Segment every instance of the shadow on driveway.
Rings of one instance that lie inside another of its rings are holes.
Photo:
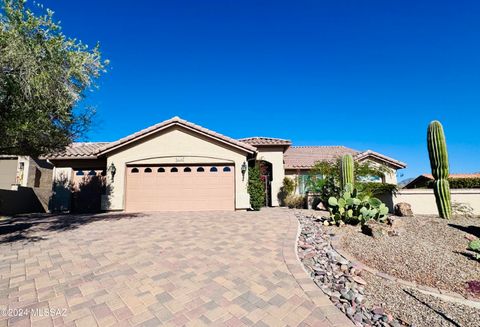
[[[52,232],[61,232],[74,229],[87,224],[98,221],[118,220],[136,218],[146,216],[142,213],[106,213],[102,214],[37,214],[21,215],[13,217],[4,221],[0,221],[0,244],[11,243],[20,241],[27,242],[34,242],[47,239],[45,236]]]

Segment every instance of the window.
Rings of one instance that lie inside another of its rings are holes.
[[[97,174],[95,170],[90,170],[88,173],[89,176],[96,176]]]
[[[178,169],[176,167],[172,167],[174,168],[171,168],[170,172],[174,172],[174,173],[178,172]]]
[[[150,168],[145,168],[144,172],[147,173],[151,173],[152,171],[152,169]]]
[[[224,167],[223,170],[223,172],[230,172],[231,171],[230,167]]]
[[[190,167],[186,167],[185,169],[184,167],[184,172],[191,172],[191,168]]]
[[[161,167],[157,169],[157,172],[160,173],[164,173],[165,171],[165,169]]]
[[[214,166],[210,168],[210,172],[217,172],[218,171],[217,167]]]
[[[197,170],[197,172],[204,172],[205,171],[203,167],[198,167]]]
[[[319,183],[320,180],[324,180],[322,175],[313,175],[315,176],[307,175],[299,175],[298,178],[298,186],[299,194],[303,195],[307,193],[308,192],[314,192],[312,193],[320,192],[321,183]]]
[[[139,169],[137,168],[132,168],[131,173],[139,173]]]
[[[76,172],[76,175],[79,176],[83,176],[86,174],[82,171],[84,170],[80,170]]]

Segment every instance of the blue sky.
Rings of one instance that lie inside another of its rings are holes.
[[[426,127],[431,120],[438,119],[444,124],[449,149],[451,172],[480,172],[480,1],[317,1],[230,1],[226,0],[158,1],[144,1],[48,0],[41,3],[54,10],[67,35],[76,37],[91,45],[100,42],[105,57],[111,60],[109,72],[99,81],[100,89],[89,95],[85,102],[97,106],[98,114],[96,125],[88,135],[89,141],[111,141],[176,115],[232,137],[267,136],[291,139],[296,145],[344,145],[360,150],[372,149],[406,162],[409,167],[403,171],[401,179],[429,171],[428,156],[426,149]]]

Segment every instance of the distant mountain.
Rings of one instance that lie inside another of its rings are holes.
[[[398,183],[398,188],[402,188],[409,183],[415,179],[416,178],[408,178],[403,180],[399,182]]]

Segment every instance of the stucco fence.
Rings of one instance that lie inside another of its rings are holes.
[[[385,194],[378,197],[381,200],[386,203],[392,213],[395,204],[402,202],[409,203],[412,207],[414,214],[434,215],[438,213],[435,200],[435,197],[432,189],[402,189],[395,194],[397,195]],[[480,189],[452,189],[451,194],[452,202],[468,204],[472,208],[475,215],[480,215]],[[312,208],[312,203],[315,203],[314,199],[317,198],[317,194],[308,194],[307,198],[309,208]]]

